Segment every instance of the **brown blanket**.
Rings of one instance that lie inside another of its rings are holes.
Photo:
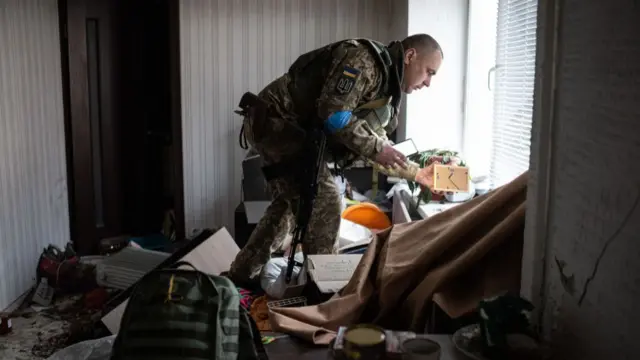
[[[339,294],[322,304],[298,308],[277,308],[269,311],[273,330],[288,333],[310,340],[317,344],[329,344],[339,326],[362,322],[375,323],[385,327],[423,332],[427,318],[427,307],[432,299],[450,316],[455,318],[474,310],[479,301],[507,290],[519,291],[527,180],[529,173],[525,173],[512,182],[494,191],[424,220],[393,226],[375,237],[362,259],[349,283]]]

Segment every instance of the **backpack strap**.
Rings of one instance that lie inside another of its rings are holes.
[[[240,335],[240,343],[241,347],[238,360],[252,360],[256,359],[261,360],[268,360],[269,358],[263,343],[261,334],[249,312],[243,308],[239,311],[241,312]]]
[[[397,113],[402,97],[402,92],[400,87],[400,83],[402,80],[402,76],[399,72],[398,66],[402,66],[399,64],[394,64],[394,60],[391,53],[390,48],[377,41],[364,38],[361,38],[356,40],[368,46],[375,55],[377,61],[383,72],[383,78],[382,89],[385,94],[391,96],[392,98],[391,102],[395,112]],[[395,42],[391,44],[391,50],[395,50]],[[403,72],[401,68],[400,72]]]
[[[218,305],[216,341],[220,345],[216,351],[216,359],[236,358],[240,351],[239,342],[239,331],[241,320],[240,308],[241,308],[239,292],[233,283],[226,277],[214,276],[207,276],[216,289],[218,296]]]

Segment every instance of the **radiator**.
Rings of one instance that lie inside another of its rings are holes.
[[[127,247],[122,250],[110,256],[104,258],[104,260],[96,266],[97,274],[97,282],[100,286],[124,290],[136,283],[140,278],[158,266],[163,261],[168,258],[171,254],[162,252],[130,247]]]

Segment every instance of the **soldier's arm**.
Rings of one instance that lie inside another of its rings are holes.
[[[324,122],[325,127],[332,136],[351,150],[362,156],[372,159],[382,150],[384,140],[372,132],[365,120],[357,118],[352,113],[359,103],[361,98],[376,91],[381,80],[381,74],[377,67],[375,60],[366,50],[354,48],[348,50],[342,59],[337,62],[325,83],[317,104],[319,118]]]
[[[385,138],[387,135],[391,135],[396,129],[398,125],[398,118],[399,114],[396,112],[392,118],[384,129],[385,133]]]
[[[378,129],[373,131],[378,137],[379,138],[385,142],[390,143],[392,142],[388,139],[387,132],[382,128]]]

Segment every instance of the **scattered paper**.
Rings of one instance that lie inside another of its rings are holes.
[[[371,241],[372,235],[371,230],[363,226],[353,222],[346,219],[341,219],[339,231],[339,243],[338,245],[340,249],[347,247],[356,243],[366,243]]]

